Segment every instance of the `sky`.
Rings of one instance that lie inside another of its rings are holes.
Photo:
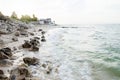
[[[0,11],[5,15],[6,15],[10,16],[14,10],[18,14],[19,18],[21,15],[27,14],[32,16],[32,14],[35,14],[39,19],[46,18],[51,18],[57,22],[55,23],[62,24],[109,24],[120,23],[120,0],[0,0]]]

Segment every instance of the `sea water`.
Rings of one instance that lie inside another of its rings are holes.
[[[104,25],[64,25],[53,29],[48,31],[47,35],[46,33],[47,41],[45,44],[45,50],[49,52],[54,60],[52,60],[60,65],[58,69],[59,73],[58,74],[61,80],[120,80],[120,25],[118,24],[108,24]]]

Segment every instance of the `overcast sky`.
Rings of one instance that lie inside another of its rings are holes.
[[[7,15],[11,15],[11,14],[14,10],[18,15],[19,16],[23,14],[27,14],[31,15],[34,14],[38,17],[41,18],[45,18],[49,17],[56,21],[56,23],[67,24],[77,24],[88,23],[86,24],[93,23],[120,23],[120,0],[0,0],[0,10],[3,14]]]

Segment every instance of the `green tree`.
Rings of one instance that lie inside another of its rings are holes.
[[[33,14],[32,22],[33,21],[37,21],[38,20],[36,16]]]
[[[18,19],[17,15],[14,11],[11,16],[12,19]]]
[[[27,22],[27,23],[31,21],[33,19],[28,15],[22,15],[20,19],[21,21],[26,22]]]

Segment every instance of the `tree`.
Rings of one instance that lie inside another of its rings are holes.
[[[33,19],[28,15],[22,15],[20,19],[22,21],[27,23],[31,21]]]
[[[0,20],[7,20],[7,19],[0,11]]]
[[[12,19],[18,19],[17,15],[14,11],[11,16]]]
[[[32,22],[33,21],[37,21],[38,20],[36,16],[33,14]]]

